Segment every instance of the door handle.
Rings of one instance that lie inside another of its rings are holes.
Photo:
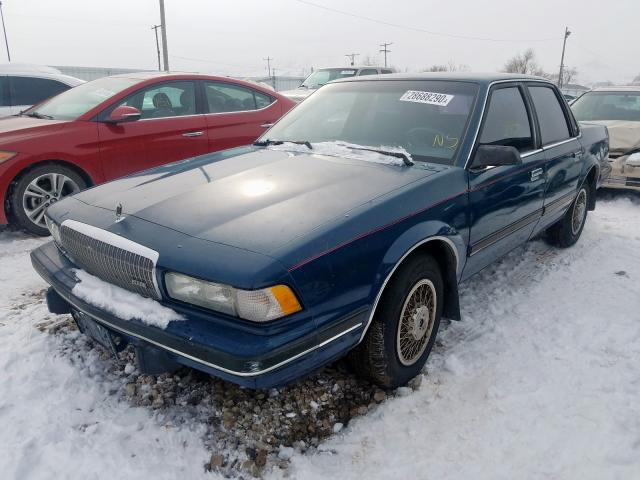
[[[537,168],[531,171],[530,172],[530,179],[531,181],[535,181],[539,179],[543,175],[544,171],[542,168]]]
[[[582,149],[569,153],[572,158],[579,159],[582,157],[583,151]]]
[[[185,137],[197,137],[202,136],[204,132],[202,131],[194,131],[196,132],[191,132],[183,133],[182,136]]]
[[[273,126],[274,124],[273,122],[269,123],[269,122],[259,125],[263,128],[269,128]]]

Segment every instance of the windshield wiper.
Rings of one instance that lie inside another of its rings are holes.
[[[304,145],[312,150],[313,148],[309,141],[303,141],[281,140],[277,140],[267,139],[265,140],[257,141],[252,144],[256,146],[281,145],[285,143],[291,143],[299,145]]]
[[[27,113],[26,116],[34,118],[43,119],[53,119],[53,116],[48,115],[39,113],[40,112],[33,111],[35,112]]]
[[[360,147],[349,145],[344,145],[348,148],[353,150],[357,150],[368,151],[377,153],[402,159],[406,166],[410,166],[415,165],[411,158],[409,154],[399,151],[388,150],[376,148]]]

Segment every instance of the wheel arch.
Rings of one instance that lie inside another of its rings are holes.
[[[75,163],[66,160],[56,159],[48,159],[46,160],[42,160],[29,164],[17,172],[10,181],[5,196],[4,209],[6,217],[11,219],[11,208],[9,200],[11,197],[16,184],[20,179],[20,178],[36,168],[49,164],[60,165],[69,168],[79,175],[85,182],[88,187],[94,186],[95,182],[91,175],[84,169]]]
[[[595,210],[596,204],[596,193],[597,185],[599,174],[599,169],[598,165],[593,165],[587,173],[585,177],[585,182],[590,186],[589,197],[588,210],[592,211]]]
[[[364,338],[372,321],[383,293],[400,266],[409,261],[416,255],[423,253],[430,253],[437,262],[442,272],[445,289],[443,312],[444,317],[456,320],[461,319],[458,291],[458,283],[464,264],[464,243],[461,236],[452,228],[443,224],[439,224],[439,229],[433,230],[433,225],[420,224],[414,227],[397,239],[387,252],[377,277],[382,280],[377,284],[376,294],[361,336],[360,341]],[[429,230],[433,233],[424,236],[424,230]]]

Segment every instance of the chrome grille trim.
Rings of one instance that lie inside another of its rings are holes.
[[[154,250],[102,229],[73,220],[68,219],[62,222],[60,230],[61,246],[67,255],[81,268],[93,275],[105,281],[146,297],[157,299],[161,298],[155,272],[159,254]]]

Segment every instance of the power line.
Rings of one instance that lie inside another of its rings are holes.
[[[370,17],[349,12],[322,5],[306,0],[293,0],[299,3],[347,16],[383,25],[439,36],[463,39],[472,40],[498,42],[537,42],[554,41],[558,39],[557,37],[552,38],[530,39],[504,39],[485,37],[479,37],[432,31],[417,27],[410,26],[386,21]]]

